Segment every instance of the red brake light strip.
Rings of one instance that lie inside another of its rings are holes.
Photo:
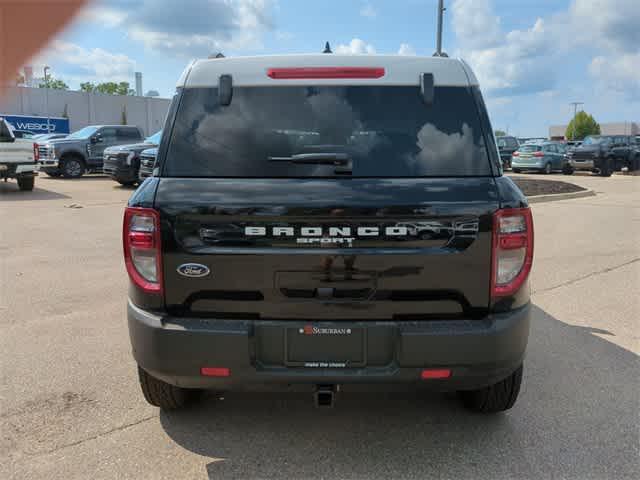
[[[298,67],[294,68],[269,68],[266,75],[273,79],[340,79],[344,78],[359,79],[373,79],[380,78],[385,75],[385,69],[381,67]]]

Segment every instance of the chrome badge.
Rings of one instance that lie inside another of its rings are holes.
[[[195,263],[188,263],[180,265],[177,269],[177,272],[181,275],[188,277],[195,278],[205,277],[210,274],[210,269],[206,266],[201,264]]]

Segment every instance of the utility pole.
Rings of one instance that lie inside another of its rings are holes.
[[[45,66],[44,69],[45,92],[45,105],[47,117],[47,134],[51,133],[50,126],[49,102],[49,90],[48,73],[47,73],[50,68],[49,66]]]
[[[572,102],[569,104],[574,106],[574,112],[573,123],[572,140],[575,140],[576,128],[576,123],[577,109],[579,105],[584,105],[584,102]]]
[[[437,42],[436,51],[433,56],[440,57],[447,57],[446,53],[442,53],[442,36],[443,18],[444,12],[446,9],[444,6],[444,0],[439,0],[438,7],[438,12],[437,35]]]

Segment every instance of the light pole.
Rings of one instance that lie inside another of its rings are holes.
[[[48,92],[49,88],[48,75],[48,70],[50,70],[50,66],[45,66],[44,69],[45,91],[45,104],[47,119],[47,134],[51,133],[50,128],[49,102],[49,96]]]
[[[579,105],[584,105],[584,102],[572,102],[569,104],[574,106],[574,108],[573,127],[572,132],[572,140],[575,141],[576,127],[576,123],[577,109]]]
[[[438,7],[438,13],[437,34],[437,38],[436,51],[433,56],[440,57],[447,57],[446,53],[442,53],[442,36],[443,18],[444,12],[446,9],[444,6],[444,0],[439,0]]]

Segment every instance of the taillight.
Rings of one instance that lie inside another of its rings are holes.
[[[37,143],[33,143],[34,159],[35,163],[39,161],[39,150],[38,145]]]
[[[512,295],[520,289],[526,280],[531,270],[533,259],[533,223],[531,209],[527,208],[505,209],[496,211],[493,218],[493,243],[491,289],[491,297],[498,297]]]
[[[514,151],[516,152],[513,152],[512,156],[517,157],[520,155],[519,151]]]
[[[161,243],[159,213],[155,210],[147,208],[141,208],[127,207],[124,214],[123,231],[123,241],[125,262],[127,271],[132,282],[145,292],[158,294],[162,293],[162,276]]]
[[[544,156],[544,152],[540,151],[537,151],[533,153],[533,156],[536,157],[542,157]]]
[[[273,79],[373,79],[380,78],[385,75],[385,69],[380,67],[298,67],[294,68],[269,68],[266,75]]]

